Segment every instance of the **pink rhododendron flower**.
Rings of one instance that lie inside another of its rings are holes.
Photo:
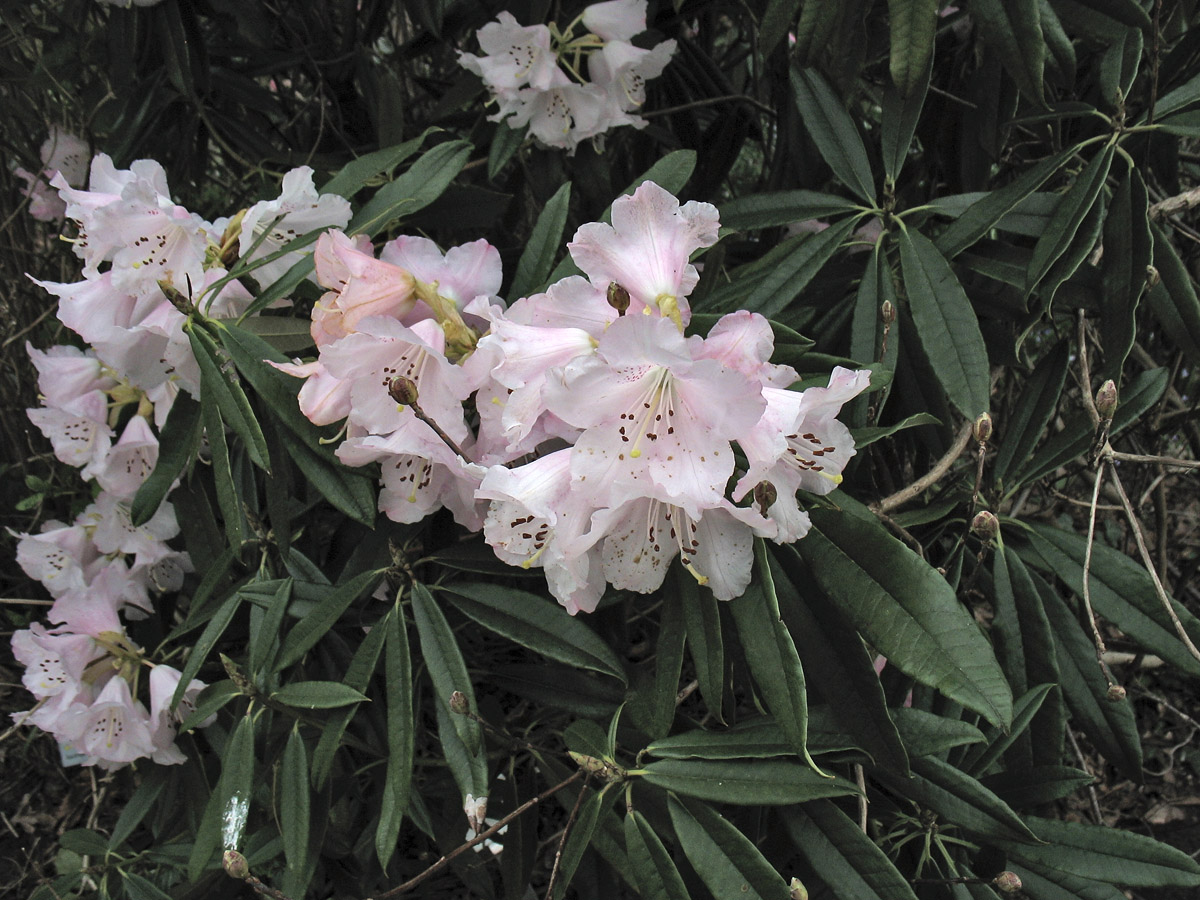
[[[16,176],[26,181],[27,186],[22,192],[30,199],[29,214],[36,220],[49,222],[62,220],[66,213],[66,204],[49,183],[57,177],[70,186],[80,187],[85,181],[90,153],[87,142],[57,126],[52,126],[49,136],[40,148],[40,156],[43,168],[36,174],[19,167],[13,171]]]

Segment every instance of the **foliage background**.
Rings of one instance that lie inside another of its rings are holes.
[[[1192,272],[1198,235],[1186,192],[1196,184],[1200,57],[1195,4],[1184,0],[974,0],[955,10],[927,0],[664,2],[650,5],[653,32],[681,42],[675,61],[650,87],[645,131],[621,130],[571,156],[524,145],[485,118],[479,82],[456,65],[454,49],[474,50],[473,32],[506,7],[524,23],[575,10],[548,2],[262,3],[175,0],[130,10],[71,0],[6,9],[0,42],[0,139],[11,161],[36,170],[38,146],[51,123],[71,126],[122,165],[144,156],[163,162],[179,202],[204,212],[231,210],[273,193],[279,174],[300,163],[330,174],[358,156],[417,137],[432,125],[473,144],[470,161],[442,196],[398,227],[451,244],[483,235],[500,248],[509,274],[557,186],[573,184],[563,234],[598,217],[620,191],[669,154],[681,197],[716,202],[731,233],[707,255],[696,309],[758,308],[816,341],[801,360],[812,373],[843,357],[895,372],[891,386],[854,409],[855,427],[906,427],[863,447],[843,486],[847,497],[874,504],[921,477],[954,446],[965,421],[990,408],[998,433],[987,452],[979,501],[1005,521],[1003,553],[968,534],[976,469],[970,452],[910,504],[888,512],[893,532],[938,567],[997,646],[1014,694],[1053,680],[1028,731],[981,769],[969,752],[938,749],[930,766],[968,792],[967,808],[944,806],[898,781],[863,733],[882,721],[865,714],[840,772],[873,749],[872,810],[880,810],[879,843],[919,834],[896,851],[897,868],[912,877],[930,822],[907,805],[907,797],[997,849],[1004,826],[977,820],[983,797],[945,766],[977,785],[1037,765],[1086,769],[1102,779],[1096,790],[1063,770],[1029,809],[1186,841],[1194,822],[1194,662],[1151,612],[1157,602],[1137,564],[1130,528],[1105,494],[1092,575],[1112,587],[1101,614],[1129,701],[1106,706],[1076,604],[1092,472],[1083,455],[1093,432],[1082,402],[1104,375],[1122,383],[1119,450],[1199,458],[1194,399],[1200,316]],[[11,324],[2,346],[2,524],[26,532],[87,502],[23,415],[36,402],[23,340],[42,346],[64,339],[46,299],[24,276],[71,282],[78,263],[53,231],[23,214],[16,179],[4,168],[3,313]],[[542,777],[607,723],[621,690],[554,708],[513,690],[485,689],[501,666],[514,673],[539,658],[460,617],[453,619],[485,716],[511,735],[488,744],[506,763],[514,799],[541,789],[521,740],[544,750]],[[5,766],[27,774],[4,790],[20,837],[10,882],[19,891],[54,874],[45,829],[108,828],[136,778],[59,774],[49,740],[19,733],[0,744]],[[1187,607],[1196,608],[1195,477],[1150,462],[1120,466],[1168,590]],[[638,750],[662,723],[635,711],[657,673],[670,599],[621,598],[589,622],[633,673],[621,747]],[[743,653],[742,625],[722,609],[726,673],[706,686],[693,628],[678,687],[701,683],[667,718],[670,732],[777,708]],[[817,818],[792,819],[790,844],[768,805],[724,809],[780,871],[801,873],[815,896],[849,889],[803,851]],[[322,887],[351,893],[402,880],[459,839],[450,802],[436,843],[411,829],[390,877],[373,883],[363,848],[328,844]],[[803,543],[793,562],[794,614],[839,623],[843,651],[861,631],[876,648],[887,636],[838,615],[839,580],[822,574],[821,545]],[[532,844],[520,863],[458,869],[424,888],[518,896],[527,883],[543,889],[554,844]],[[863,669],[822,656],[811,626],[792,629],[815,700],[835,705]],[[598,853],[586,854],[574,887],[584,895],[622,890]],[[180,858],[120,863],[184,897]],[[1033,594],[1060,616],[1039,631],[1015,614],[1028,568]],[[978,718],[920,686],[913,705],[954,723]],[[694,885],[679,821],[662,806],[649,811],[657,830],[684,843],[672,856]],[[1030,665],[1030,630],[1053,633],[1058,673]],[[1077,309],[1087,316],[1094,383],[1079,384]],[[891,717],[913,683],[889,666],[882,678]],[[1030,896],[1113,896],[1067,878]],[[924,884],[919,896],[993,896],[990,887]],[[562,829],[565,811],[545,810],[521,840]],[[348,559],[333,534],[318,565],[333,578]],[[39,597],[12,565],[2,591],[7,598]],[[157,845],[170,830],[159,820],[132,840],[138,853]],[[7,631],[24,626],[37,607],[6,603]],[[785,225],[818,218],[834,223],[822,233],[788,235]],[[899,314],[886,339],[876,309],[890,297]],[[888,232],[878,249],[854,230],[871,220]],[[269,767],[287,742],[283,732],[259,750]],[[67,811],[90,793],[93,808],[84,821]],[[1147,897],[1162,878],[1147,874],[1134,889]],[[113,889],[136,895],[135,882],[112,875]],[[361,806],[343,822],[373,828]],[[1073,687],[1062,679],[1069,660],[1080,663]],[[747,878],[766,897],[779,886]],[[957,862],[983,868],[978,850]]]

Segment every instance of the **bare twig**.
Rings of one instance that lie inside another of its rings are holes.
[[[1090,769],[1072,730],[1067,728],[1066,733],[1081,769],[1094,778],[1094,774]],[[1093,784],[1089,784],[1088,789],[1092,814],[1096,824],[1104,824],[1103,816],[1100,807],[1097,793]]]
[[[586,782],[581,788],[574,805],[569,815],[557,847],[553,864],[546,890],[545,896],[546,900],[553,900],[553,892],[560,867],[563,851],[586,793],[587,786]]]
[[[1098,627],[1090,596],[1090,573],[1096,518],[1096,506],[1105,468],[1102,464],[1096,468],[1093,492],[1089,516],[1087,540],[1082,579],[1082,592],[1085,609],[1092,632],[1097,661],[1109,687],[1113,686],[1115,682],[1104,658],[1106,648]]]
[[[872,507],[875,512],[888,512],[904,504],[918,496],[924,491],[938,482],[949,470],[966,448],[972,437],[973,423],[967,422],[960,431],[953,444],[942,458],[923,476],[899,491],[881,500]]]
[[[862,764],[854,764],[854,771],[856,783],[860,791],[858,798],[859,824],[860,829],[864,834],[868,832],[868,804],[864,770]]]
[[[1087,350],[1086,320],[1083,308],[1079,309],[1077,314],[1078,328],[1078,353],[1082,385],[1082,393],[1084,405],[1095,429],[1101,425],[1101,417],[1096,407],[1092,393],[1090,369]]]
[[[1155,464],[1181,468],[1200,468],[1200,461],[1171,457],[1166,457],[1153,455],[1133,454],[1114,451],[1110,449],[1105,455],[1115,461]]]
[[[1149,218],[1153,220],[1168,217],[1200,206],[1200,186],[1155,203],[1149,207]]]

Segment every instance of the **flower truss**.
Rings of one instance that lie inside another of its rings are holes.
[[[689,334],[689,295],[700,277],[689,258],[718,239],[718,213],[712,205],[679,200],[650,181],[612,205],[611,222],[581,226],[567,248],[581,272],[506,306],[496,297],[503,281],[499,252],[484,239],[443,250],[425,237],[399,236],[377,250],[366,237],[346,235],[350,204],[316,192],[308,168],[287,174],[279,197],[212,223],[173,202],[161,167],[146,159],[120,170],[102,153],[92,161],[88,190],[76,188],[60,173],[53,180],[79,233],[74,245],[85,277],[79,283],[42,285],[59,299],[59,318],[89,346],[28,350],[39,373],[40,407],[28,413],[62,460],[95,484],[94,500],[72,523],[50,522],[37,534],[20,534],[17,562],[55,598],[47,619],[15,634],[13,646],[38,705],[15,717],[53,734],[85,763],[114,768],[139,758],[180,763],[174,730],[204,684],[195,680],[180,690],[181,673],[136,644],[125,624],[153,612],[160,593],[178,591],[192,563],[168,543],[180,532],[170,501],[136,526],[131,503],[159,460],[159,431],[181,391],[198,397],[204,380],[185,323],[244,314],[254,298],[242,275],[263,286],[310,252],[319,289],[309,325],[316,356],[276,366],[299,380],[298,409],[317,425],[340,425],[337,457],[347,466],[379,465],[379,509],[396,522],[417,523],[444,507],[464,529],[481,533],[501,561],[544,571],[550,592],[571,613],[594,610],[607,588],[645,593],[658,589],[674,559],[719,599],[737,598],[750,584],[755,537],[786,543],[803,537],[810,524],[796,494],[831,492],[855,449],[849,432],[836,418],[842,404],[868,387],[868,373],[835,368],[826,386],[794,391],[796,371],[771,362],[774,334],[766,318],[744,311],[723,316],[705,335]],[[590,7],[583,21],[610,41],[630,32],[627,2]]]
[[[493,121],[506,120],[511,128],[529,128],[534,137],[547,146],[573,151],[580,142],[620,126],[644,127],[647,121],[635,113],[645,103],[645,82],[660,75],[676,49],[675,40],[664,41],[649,49],[638,48],[630,41],[646,29],[647,0],[612,0],[588,6],[578,18],[562,30],[556,24],[523,26],[507,11],[476,33],[484,56],[460,53],[459,63],[482,78],[499,106]],[[581,25],[586,32],[576,37],[575,29]]]

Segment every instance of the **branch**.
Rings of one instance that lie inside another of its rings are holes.
[[[967,422],[958,435],[954,443],[946,453],[926,475],[899,491],[881,500],[872,507],[875,512],[888,512],[908,502],[939,481],[949,470],[966,448],[972,437],[973,423]]]

